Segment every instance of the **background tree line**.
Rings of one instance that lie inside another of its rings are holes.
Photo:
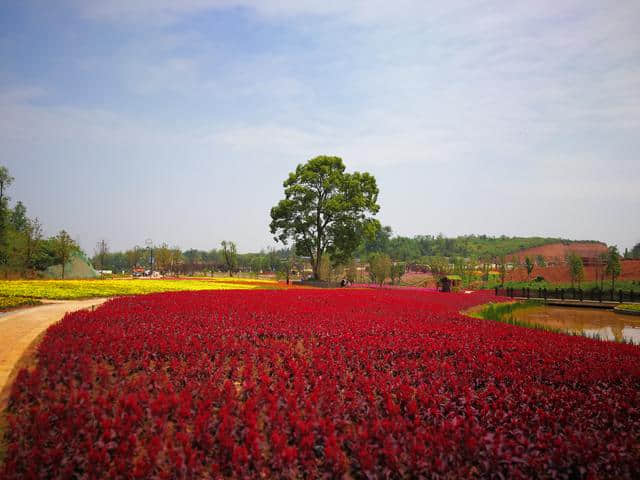
[[[365,239],[356,251],[356,258],[367,258],[370,253],[387,253],[394,261],[417,262],[428,257],[443,257],[452,258],[456,257],[471,258],[497,257],[517,252],[526,249],[560,242],[567,244],[575,241],[560,238],[542,237],[515,237],[503,236],[495,237],[484,235],[467,235],[455,237],[446,237],[441,234],[435,235],[420,235],[412,237],[394,236],[391,226],[383,226],[371,240]],[[638,248],[638,258],[640,258],[640,243]],[[583,242],[596,242],[594,241],[579,241]]]
[[[12,276],[31,277],[53,265],[62,264],[64,273],[64,266],[74,253],[82,253],[76,243],[64,229],[56,235],[45,239],[42,226],[37,218],[28,218],[27,213],[27,207],[20,201],[10,208],[10,198],[6,193],[15,180],[10,174],[6,167],[0,165],[0,269],[5,278]]]
[[[153,260],[153,269],[165,273],[173,273],[179,275],[191,275],[199,273],[216,272],[227,272],[232,275],[238,272],[253,273],[269,273],[285,272],[291,255],[291,249],[271,249],[254,253],[238,253],[234,242],[225,240],[220,248],[214,248],[209,250],[193,249],[182,250],[176,246],[170,247],[165,242],[152,248],[136,246],[128,250],[111,252],[105,239],[97,243],[91,262],[97,270],[110,270],[114,273],[130,272],[135,268],[150,269]]]

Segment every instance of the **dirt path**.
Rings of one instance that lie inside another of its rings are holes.
[[[50,325],[62,319],[65,313],[87,308],[101,304],[108,299],[103,298],[98,299],[59,301],[48,301],[43,305],[10,312],[0,317],[0,408],[8,396],[9,392],[9,386],[17,372],[16,366],[23,355],[29,348],[37,337],[41,335]]]

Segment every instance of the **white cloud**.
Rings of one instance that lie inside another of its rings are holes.
[[[125,33],[105,57],[73,59],[87,72],[114,82],[116,93],[100,108],[78,101],[74,94],[42,72],[43,85],[0,90],[0,144],[19,154],[56,153],[60,159],[75,149],[105,158],[128,158],[132,162],[159,158],[206,162],[213,158],[278,166],[278,178],[292,166],[320,153],[341,155],[350,169],[408,172],[425,166],[439,178],[428,180],[444,189],[452,185],[488,185],[496,199],[500,194],[524,206],[541,191],[557,201],[596,203],[614,199],[637,203],[636,187],[640,180],[635,158],[640,124],[640,32],[636,25],[640,4],[630,1],[607,3],[585,1],[497,2],[356,1],[142,0],[72,1],[85,18],[115,26]],[[260,39],[218,37],[192,21],[205,11],[240,7],[246,14],[233,19],[267,31]],[[411,199],[417,204],[434,200],[415,187]],[[397,201],[396,217],[388,220],[398,224],[407,206]],[[384,192],[402,199],[405,191]],[[287,43],[302,38],[303,46]],[[271,37],[271,28],[284,36]]]

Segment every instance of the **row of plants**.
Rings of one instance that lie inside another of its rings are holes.
[[[275,281],[229,277],[204,277],[202,278],[140,279],[106,279],[84,280],[20,280],[0,281],[0,296],[10,297],[56,299],[72,299],[143,294],[161,292],[211,290],[269,288],[283,288]]]
[[[559,282],[555,283],[547,281],[543,279],[536,281],[535,279],[527,282],[505,281],[504,287],[515,288],[519,289],[524,288],[531,288],[532,291],[540,288],[549,290],[558,288],[568,290],[572,288],[571,283],[565,283]],[[640,280],[619,280],[615,282],[614,290],[632,291],[635,293],[640,293]],[[586,281],[572,287],[577,289],[580,288],[585,291],[590,290],[603,290],[608,291],[611,287],[611,282],[602,284],[594,281]],[[487,283],[487,288],[502,287],[499,279],[494,279]]]
[[[457,312],[495,298],[491,293],[443,294],[421,290],[380,289],[297,290],[299,289],[165,293],[112,299],[94,311],[75,312],[49,329],[39,349],[36,369],[21,371],[12,389],[7,416],[7,453],[2,478],[490,478],[637,478],[640,473],[640,349],[630,345],[600,342],[467,317]]]

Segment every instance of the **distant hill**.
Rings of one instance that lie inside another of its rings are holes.
[[[378,251],[387,253],[396,261],[417,261],[426,257],[439,256],[450,257],[479,258],[518,254],[522,256],[522,252],[532,252],[534,248],[557,245],[548,252],[555,254],[570,244],[578,249],[599,251],[607,246],[601,242],[585,240],[573,240],[549,237],[511,237],[505,236],[493,237],[485,235],[467,235],[455,237],[420,235],[414,237],[392,236],[391,229],[387,227],[379,232],[375,240],[364,244],[358,252],[360,258],[366,257],[369,253]],[[529,255],[546,254],[542,253],[525,253]]]
[[[469,248],[478,252],[493,254],[503,254],[508,255],[517,253],[527,255],[532,255],[541,254],[546,256],[545,252],[551,256],[558,254],[564,255],[568,250],[580,252],[583,251],[600,251],[603,246],[606,251],[606,245],[601,242],[594,240],[572,240],[559,238],[545,237],[510,237],[504,236],[496,237],[478,236],[472,235],[468,236],[455,237],[455,241],[460,243],[469,245]]]
[[[513,258],[518,257],[522,262],[527,256],[533,259],[540,255],[548,259],[554,259],[563,261],[567,255],[571,252],[578,254],[583,260],[585,264],[591,263],[595,259],[601,254],[607,252],[607,245],[601,242],[583,242],[577,241],[575,242],[562,242],[552,243],[540,246],[524,249],[514,253]]]

